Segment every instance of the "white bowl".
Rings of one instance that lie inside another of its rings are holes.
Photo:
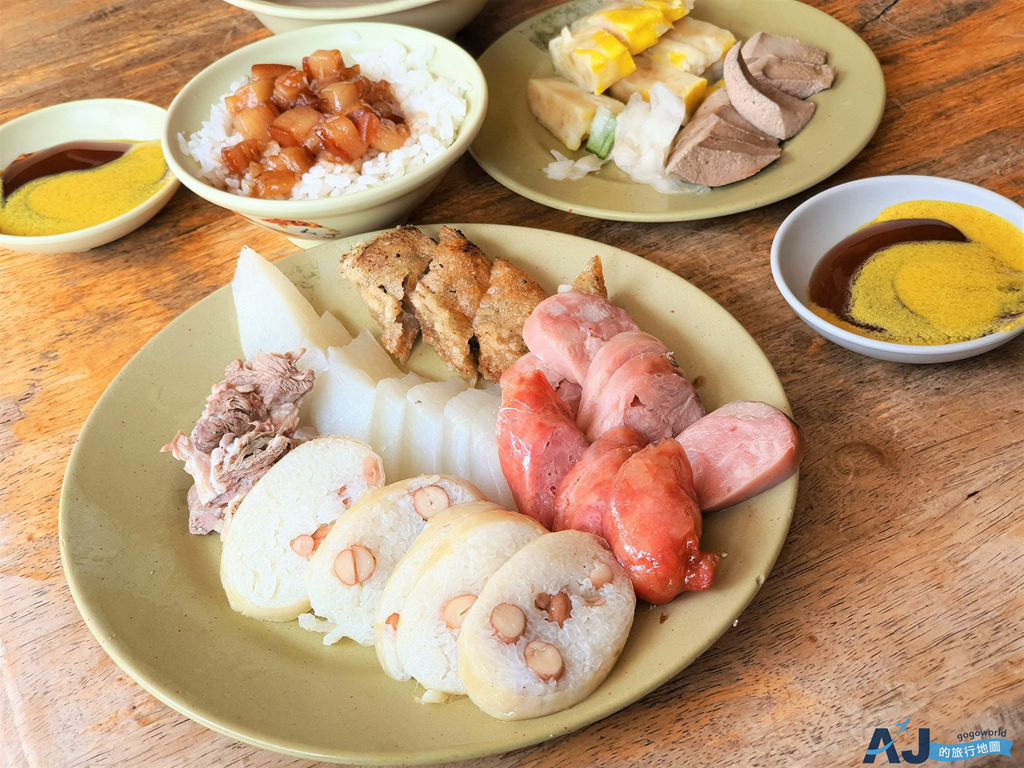
[[[267,228],[283,233],[299,246],[308,247],[322,241],[393,226],[404,221],[438,184],[446,172],[466,151],[482,125],[487,105],[487,84],[475,60],[459,46],[444,37],[417,28],[368,22],[310,27],[260,40],[233,52],[207,67],[187,83],[169,106],[163,146],[168,165],[184,185],[203,198]],[[375,49],[382,41],[397,41],[409,49],[431,46],[434,52],[428,66],[433,73],[467,84],[467,114],[453,142],[443,153],[402,176],[362,191],[313,200],[273,200],[247,197],[214,187],[199,178],[199,164],[181,148],[178,135],[189,136],[209,120],[210,107],[229,91],[233,83],[247,76],[253,63],[300,63],[303,56],[321,48],[337,48],[345,55],[355,51]]]
[[[486,0],[370,0],[340,1],[335,3],[298,0],[294,2],[274,2],[270,0],[226,0],[232,5],[250,11],[269,29],[276,34],[315,25],[340,22],[371,21],[400,24],[421,28],[446,36],[453,35],[472,20],[486,4]]]
[[[22,154],[46,149],[63,143],[82,140],[115,141],[121,140],[150,141],[161,139],[167,114],[158,106],[138,101],[122,99],[93,99],[63,103],[29,113],[0,126],[0,168],[5,168]],[[155,194],[134,209],[102,223],[67,233],[41,236],[14,236],[0,233],[0,247],[28,253],[57,253],[82,252],[113,241],[136,229],[155,215],[170,199],[178,187],[178,180],[168,172],[166,181]]]
[[[885,208],[900,202],[916,200],[941,200],[967,204],[988,210],[1024,230],[1024,208],[994,192],[965,182],[930,176],[894,175],[863,179],[842,184],[815,195],[796,208],[781,224],[772,243],[770,260],[773,277],[780,292],[801,319],[824,337],[846,348],[864,355],[884,360],[911,363],[940,363],[972,357],[1001,345],[1023,332],[1024,328],[997,332],[969,341],[943,345],[913,345],[892,343],[869,338],[842,329],[824,320],[809,308],[808,287],[813,268],[828,250],[859,227],[872,220]]]

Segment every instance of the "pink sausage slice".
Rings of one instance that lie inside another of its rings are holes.
[[[555,513],[552,530],[574,529],[591,532],[603,537],[603,519],[610,501],[613,482],[616,474],[624,462],[647,443],[642,434],[629,427],[621,426],[608,431],[589,447],[566,475],[555,497]]]
[[[733,401],[717,409],[683,430],[677,439],[683,447],[692,467],[697,494],[702,511],[712,511],[731,506],[753,497],[781,482],[795,473],[804,454],[804,440],[798,426],[783,412],[766,403],[755,401]]]
[[[701,401],[690,383],[666,353],[643,354],[627,359],[611,375],[599,393],[585,392],[578,421],[588,438],[594,440],[611,428],[621,425],[629,426],[641,432],[649,442],[674,436],[706,414]]]
[[[520,512],[533,518],[546,527],[551,527],[555,512],[554,497],[565,475],[588,447],[588,442],[542,371],[536,370],[521,376],[502,378],[502,402],[497,416],[496,434],[500,465]]]
[[[538,304],[524,323],[523,337],[530,351],[537,355],[545,365],[573,383],[582,384],[592,359],[605,342],[620,332],[640,330],[626,312],[601,296],[569,291],[550,296]]]
[[[503,387],[514,379],[518,379],[538,370],[543,372],[548,381],[568,410],[571,416],[575,419],[579,407],[581,396],[581,385],[569,381],[549,367],[545,366],[537,356],[532,353],[525,353],[503,373],[500,382]]]
[[[662,342],[652,335],[641,331],[626,331],[615,335],[604,344],[595,355],[589,367],[583,384],[577,421],[585,431],[591,420],[601,394],[606,390],[609,379],[623,364],[632,358],[645,354],[670,356],[669,352]]]
[[[702,520],[693,488],[692,474],[681,445],[673,438],[648,445],[628,458],[623,464],[613,482],[610,502],[604,521],[605,536],[614,554],[630,576],[637,596],[653,604],[666,603],[682,592],[706,590],[710,585],[720,556],[699,550]]]

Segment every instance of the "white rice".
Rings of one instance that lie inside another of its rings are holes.
[[[358,64],[362,74],[375,80],[385,79],[390,83],[401,107],[410,131],[410,139],[401,147],[385,154],[371,149],[363,159],[354,163],[332,162],[322,156],[293,188],[290,199],[316,199],[358,192],[397,178],[441,155],[454,141],[467,114],[469,84],[434,74],[427,67],[434,54],[432,45],[409,50],[396,41],[387,41],[373,51],[343,53],[347,65]],[[242,177],[228,176],[221,160],[221,150],[242,140],[242,136],[234,130],[223,98],[211,107],[209,120],[202,123],[202,128],[187,138],[181,133],[178,138],[181,149],[200,165],[199,178],[215,187],[246,196],[250,194],[251,178],[248,173]],[[233,83],[226,98],[249,80],[245,78]],[[278,147],[272,141],[265,154],[277,152]],[[341,49],[345,41],[338,40]]]

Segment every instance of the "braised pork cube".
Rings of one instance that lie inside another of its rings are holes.
[[[303,145],[309,136],[313,135],[316,128],[323,118],[318,110],[310,106],[300,106],[287,110],[278,115],[269,126],[269,135],[283,147]]]
[[[225,104],[229,114],[234,115],[244,109],[251,108],[270,101],[273,93],[274,85],[273,80],[264,79],[253,81],[242,86],[232,94],[225,98]]]
[[[253,177],[253,192],[254,196],[265,199],[284,199],[290,196],[292,189],[299,180],[299,175],[289,170],[264,170]]]
[[[274,81],[274,88],[272,98],[273,102],[282,110],[286,110],[298,105],[316,103],[316,97],[310,90],[304,73],[300,70],[294,68],[290,71],[277,77]]]
[[[361,139],[371,147],[382,152],[392,151],[403,145],[409,136],[409,130],[404,123],[396,123],[388,118],[381,118],[369,105],[360,104],[346,112],[346,116],[351,120],[359,132]]]
[[[345,116],[355,125],[361,140],[369,145],[379,132],[381,121],[379,117],[371,107],[363,102],[360,102],[349,109],[345,111]]]
[[[404,117],[393,90],[389,82],[385,80],[373,81],[366,78],[360,78],[362,99],[372,106],[381,118],[386,118],[396,122],[404,122]]]
[[[262,143],[254,139],[246,139],[232,146],[224,147],[221,151],[222,160],[228,172],[234,175],[243,175],[251,162],[258,161],[262,153]]]
[[[317,126],[317,134],[323,142],[324,149],[343,161],[351,162],[360,158],[366,153],[368,145],[361,137],[359,131],[353,122],[347,117],[342,114],[326,119]]]
[[[254,139],[264,146],[271,138],[269,129],[271,124],[279,114],[279,110],[271,103],[267,103],[244,109],[232,117],[232,124],[235,130],[242,134],[243,139]]]
[[[404,123],[396,123],[390,119],[382,117],[377,136],[370,142],[371,147],[381,152],[390,152],[404,145],[410,136],[409,127]]]
[[[291,65],[279,64],[254,64],[251,68],[251,79],[254,81],[266,79],[274,80],[278,77],[296,68]]]
[[[359,100],[360,94],[358,86],[354,82],[343,81],[327,84],[318,91],[320,102],[319,108],[326,113],[339,114]]]
[[[320,49],[303,58],[302,67],[309,81],[318,88],[331,83],[347,79],[360,73],[358,65],[347,67],[344,62],[341,52],[335,49]]]
[[[278,154],[266,158],[262,164],[265,170],[285,170],[295,173],[300,176],[306,173],[315,161],[314,155],[304,147],[300,146],[289,146],[282,148]]]

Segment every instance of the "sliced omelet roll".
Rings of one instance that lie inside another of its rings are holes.
[[[595,94],[600,94],[616,81],[633,71],[635,67],[632,56],[624,43],[605,29],[589,27],[574,33],[565,28],[549,42],[549,52],[556,72],[585,90]]]
[[[662,11],[653,7],[637,3],[612,6],[593,12],[580,21],[579,31],[589,28],[604,29],[620,40],[633,55],[640,53],[656,43],[661,36],[670,29],[671,25],[666,19]]]

